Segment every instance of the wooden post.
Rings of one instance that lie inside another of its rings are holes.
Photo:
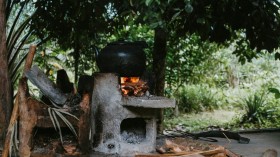
[[[79,131],[78,140],[79,146],[83,154],[84,153],[88,153],[90,149],[90,137],[89,139],[90,131],[90,121],[91,123],[90,116],[91,110],[90,106],[91,94],[87,93],[86,92],[83,96],[82,100],[79,105],[81,109],[80,110],[81,112],[78,124]]]
[[[19,101],[19,151],[20,157],[30,157],[31,153],[32,143],[32,136],[33,129],[36,124],[37,120],[37,115],[36,110],[32,109],[35,107],[34,102],[30,101],[33,100],[29,96],[27,83],[27,79],[26,78],[22,78],[19,82],[19,94],[18,99],[19,97],[18,103]]]

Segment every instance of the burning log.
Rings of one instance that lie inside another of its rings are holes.
[[[132,96],[143,96],[149,88],[146,82],[143,81],[138,78],[140,77],[122,77],[121,80],[121,88],[123,95]]]
[[[64,105],[67,100],[67,96],[59,90],[51,80],[45,75],[43,71],[40,70],[38,66],[33,66],[31,69],[26,71],[25,74],[28,79],[36,86],[40,89],[43,94],[44,95],[51,99],[54,102],[59,105]]]

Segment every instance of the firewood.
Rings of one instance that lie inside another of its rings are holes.
[[[134,156],[136,157],[168,157],[166,156],[171,157],[211,157],[209,156],[218,157],[226,157],[225,150],[225,148],[221,146],[220,146],[213,150],[203,151],[183,152],[185,151],[174,153],[158,154],[138,154]]]
[[[263,157],[277,157],[277,151],[273,149],[267,149],[262,156]]]
[[[165,157],[168,155],[158,154],[136,154],[135,157]],[[179,156],[175,155],[171,155],[168,157],[205,157],[205,156],[198,154],[192,154],[190,155],[183,155]]]
[[[125,82],[121,84],[123,90],[126,90],[126,94],[124,95],[133,96],[143,96],[145,93],[149,88],[146,82],[139,80],[141,81],[135,82],[137,83],[129,82]]]
[[[31,69],[26,71],[25,74],[28,79],[36,86],[40,89],[43,94],[44,95],[51,99],[54,102],[59,105],[64,105],[67,100],[67,96],[59,90],[55,84],[45,75],[43,71],[40,70],[38,66],[33,66]]]
[[[227,149],[225,149],[226,155],[229,157],[239,157],[241,156]]]

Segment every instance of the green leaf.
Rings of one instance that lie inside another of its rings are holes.
[[[185,6],[185,11],[188,13],[192,13],[193,9],[192,5],[188,4]]]
[[[278,89],[274,88],[269,88],[269,90],[268,88],[269,92],[276,94],[279,94],[280,93]]]
[[[172,16],[171,21],[173,21],[180,15],[181,11],[180,11],[176,13]]]
[[[149,6],[152,2],[152,0],[146,0],[145,2],[146,6]]]
[[[200,24],[205,24],[205,19],[203,18],[199,18],[195,21]]]
[[[153,22],[155,23],[151,23],[150,26],[152,29],[157,28],[159,26],[159,22]]]

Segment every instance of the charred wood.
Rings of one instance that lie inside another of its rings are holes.
[[[64,93],[73,93],[75,92],[74,88],[74,84],[69,81],[69,78],[65,70],[63,69],[57,71],[57,75],[56,84],[59,89]]]
[[[80,76],[78,84],[78,92],[81,96],[82,95],[85,93],[92,93],[93,89],[94,81],[92,80],[94,80],[92,76],[85,75],[81,75],[83,76]]]

